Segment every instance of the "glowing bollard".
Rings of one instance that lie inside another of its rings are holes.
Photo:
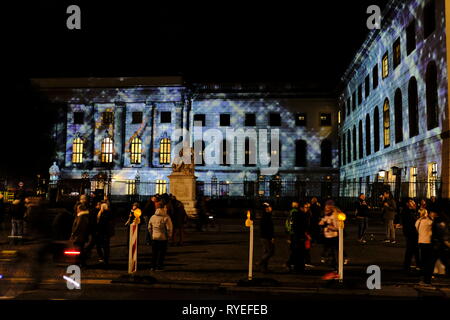
[[[346,215],[342,212],[338,214],[339,226],[339,261],[338,268],[339,282],[343,282],[343,275],[344,255],[344,237],[343,233],[344,227],[344,222],[346,219]]]
[[[253,267],[253,237],[254,239],[253,232],[253,221],[250,219],[251,215],[250,210],[248,210],[247,213],[247,219],[245,223],[245,226],[250,228],[249,251],[249,264],[248,279],[250,282],[253,278],[253,273],[252,275]]]

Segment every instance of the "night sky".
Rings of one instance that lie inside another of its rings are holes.
[[[378,4],[383,9],[388,0],[316,1],[295,1],[296,5],[279,1],[247,3],[226,1],[211,1],[207,2],[185,1],[181,4],[167,1],[74,1],[41,1],[31,4],[19,2],[9,6],[2,17],[2,21],[8,28],[2,43],[5,66],[3,76],[7,80],[5,102],[10,108],[3,108],[0,124],[0,134],[4,137],[12,134],[17,139],[7,140],[4,147],[17,155],[21,161],[3,157],[0,164],[0,175],[17,167],[23,167],[38,150],[39,145],[22,148],[26,138],[32,135],[41,141],[47,141],[51,110],[45,110],[45,102],[31,92],[28,78],[37,77],[182,75],[189,81],[235,81],[268,82],[293,81],[325,91],[333,91],[357,50],[366,38],[368,31],[366,10],[369,5]],[[81,9],[82,30],[70,30],[66,29],[67,7],[72,4],[78,4]],[[39,168],[47,168],[48,160],[43,158]],[[26,169],[35,170],[32,165],[28,165]]]

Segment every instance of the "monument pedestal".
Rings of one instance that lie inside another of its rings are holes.
[[[168,177],[170,182],[170,193],[175,196],[178,200],[182,202],[186,211],[187,215],[192,218],[197,217],[197,211],[195,207],[196,201],[196,181],[197,177],[192,174],[187,174],[180,172],[174,172]]]

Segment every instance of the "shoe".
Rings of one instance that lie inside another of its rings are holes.
[[[394,244],[398,243],[394,240],[390,242],[392,243],[390,244]]]
[[[305,267],[309,268],[313,268],[316,266],[309,264],[305,264]]]
[[[98,261],[100,264],[104,264],[105,263],[104,259],[98,259]]]
[[[367,241],[363,239],[363,240],[360,242],[364,244],[368,242]]]
[[[386,239],[385,241],[384,239],[384,243],[390,243],[390,240]]]
[[[347,265],[349,263],[349,259],[344,259],[344,265]]]
[[[326,264],[326,260],[323,258],[321,258],[320,262],[324,264],[325,262]]]

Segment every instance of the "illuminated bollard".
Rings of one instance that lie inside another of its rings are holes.
[[[341,283],[343,280],[343,275],[344,255],[344,233],[343,235],[344,227],[344,222],[346,219],[346,215],[342,212],[338,214],[339,228],[339,256],[338,260],[339,260],[338,266],[338,270],[339,280]]]
[[[253,221],[250,219],[251,215],[250,210],[248,210],[247,213],[247,219],[245,223],[245,226],[250,228],[249,250],[249,264],[248,279],[249,281],[252,280],[253,276],[252,277],[253,261]]]

